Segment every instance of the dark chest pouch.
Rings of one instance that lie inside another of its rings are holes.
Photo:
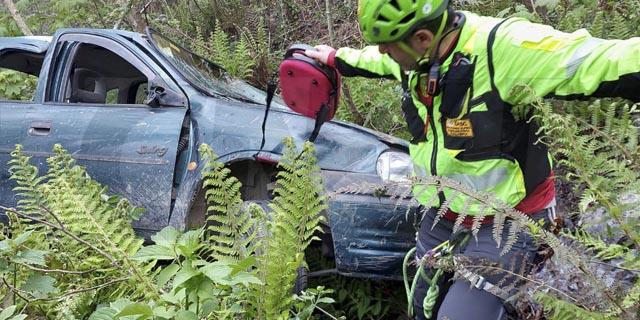
[[[441,87],[442,93],[442,100],[439,110],[442,116],[440,122],[444,136],[444,145],[446,149],[455,150],[463,150],[457,155],[457,159],[470,161],[497,158],[511,158],[502,151],[504,145],[508,143],[505,138],[505,128],[511,127],[513,118],[503,102],[491,91],[479,97],[472,99],[474,95],[473,81],[477,57],[472,58],[458,52],[454,54],[451,65],[443,78]]]

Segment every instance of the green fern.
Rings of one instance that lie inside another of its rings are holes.
[[[235,42],[234,57],[234,64],[229,66],[229,71],[232,75],[241,79],[249,79],[253,74],[253,69],[255,65],[255,62],[249,48],[250,48],[249,42],[251,40],[245,36],[241,36],[239,41]]]
[[[624,263],[620,266],[634,270],[640,270],[640,259],[636,258],[637,253],[633,250],[626,246],[618,244],[609,244],[605,242],[600,238],[589,233],[583,230],[578,229],[573,233],[564,233],[565,236],[578,242],[596,254],[593,257],[606,261],[618,258],[624,258]]]
[[[214,62],[218,63],[226,68],[232,65],[232,52],[230,48],[230,43],[228,34],[225,32],[218,21],[216,21],[215,31],[212,33],[210,49],[211,51],[211,56]]]
[[[619,318],[599,312],[591,310],[586,310],[573,304],[544,293],[536,293],[535,298],[544,305],[546,310],[552,313],[550,320],[573,320],[577,319],[602,320],[614,320]]]
[[[39,176],[37,169],[22,152],[22,146],[17,146],[10,161],[12,178],[17,183],[16,190],[19,196],[18,209],[13,214],[16,224],[12,224],[13,231],[18,231],[23,221],[30,221],[28,230],[34,238],[27,243],[30,248],[55,253],[46,255],[46,265],[37,266],[56,284],[59,297],[53,292],[48,293],[50,302],[42,302],[49,316],[54,316],[60,309],[56,304],[75,306],[79,309],[64,311],[88,313],[87,303],[93,303],[116,296],[149,297],[157,296],[149,274],[151,265],[139,264],[129,258],[142,246],[143,240],[136,237],[131,226],[131,218],[140,212],[125,200],[107,195],[105,188],[91,178],[60,145],[55,145],[53,155],[46,160],[50,168],[45,176]],[[24,264],[26,275],[38,276],[32,267]],[[95,301],[86,302],[86,294],[95,294]],[[48,272],[49,268],[61,271]]]
[[[270,204],[272,219],[269,223],[270,234],[265,244],[265,253],[259,257],[259,268],[263,270],[262,274],[265,285],[260,289],[262,309],[266,319],[279,319],[287,316],[293,300],[291,293],[298,269],[305,266],[304,257],[304,251],[311,242],[318,238],[313,235],[321,230],[319,225],[324,219],[319,213],[327,208],[320,175],[320,169],[315,158],[315,151],[312,143],[306,142],[301,153],[297,152],[292,138],[288,138],[283,141],[286,149],[278,166],[281,171],[277,174],[276,190],[274,190],[275,198]]]
[[[40,176],[37,167],[29,164],[30,158],[22,154],[23,146],[17,145],[15,149],[11,154],[11,160],[8,162],[11,179],[15,181],[17,185],[14,190],[18,199],[18,208],[25,213],[31,215],[40,216],[42,207],[47,205],[45,197],[39,190],[38,186],[45,180],[45,176]]]
[[[231,176],[231,171],[220,162],[216,161],[217,157],[208,145],[202,144],[199,150],[204,165],[201,173],[203,180],[203,189],[206,190],[205,196],[207,203],[207,239],[212,258],[219,260],[243,260],[254,253],[257,233],[258,232],[248,208],[244,208],[240,191],[241,185],[237,178]],[[257,210],[255,206],[250,210]]]

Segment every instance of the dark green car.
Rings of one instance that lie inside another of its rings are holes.
[[[54,144],[59,143],[98,181],[109,186],[111,192],[124,196],[147,211],[134,225],[139,234],[147,237],[168,225],[181,229],[202,225],[205,214],[198,170],[188,170],[187,163],[198,162],[197,145],[208,143],[244,185],[243,195],[246,200],[268,201],[276,164],[283,150],[282,139],[291,135],[299,145],[308,137],[314,126],[314,121],[292,113],[277,98],[268,117],[265,149],[257,154],[262,138],[261,126],[265,110],[265,93],[239,80],[231,78],[218,66],[192,53],[163,36],[152,31],[142,34],[115,30],[63,29],[51,37],[28,37],[0,38],[0,66],[37,77],[37,85],[32,101],[0,101],[0,205],[15,206],[16,201],[7,166],[9,155],[17,143],[23,145],[25,153],[32,156],[43,171]],[[401,202],[372,194],[340,194],[331,198],[327,212],[327,233],[323,244],[325,253],[335,257],[337,273],[376,278],[397,278],[400,273],[403,254],[415,244],[414,209],[410,200]],[[324,125],[316,141],[317,154],[327,193],[354,183],[368,182],[377,183],[406,178],[412,171],[407,142],[345,122],[333,121]]]

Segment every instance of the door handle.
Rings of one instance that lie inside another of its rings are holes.
[[[29,129],[28,130],[28,135],[33,136],[46,136],[50,134],[51,130],[51,125],[52,125],[51,121],[36,121],[32,122]]]

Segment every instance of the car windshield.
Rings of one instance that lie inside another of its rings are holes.
[[[266,93],[260,89],[256,88],[241,80],[230,77],[224,68],[217,64],[197,55],[161,34],[152,29],[148,29],[148,34],[153,45],[182,75],[190,84],[203,93],[211,96],[227,98],[260,104],[265,104]],[[283,106],[281,99],[274,99],[274,105]]]

